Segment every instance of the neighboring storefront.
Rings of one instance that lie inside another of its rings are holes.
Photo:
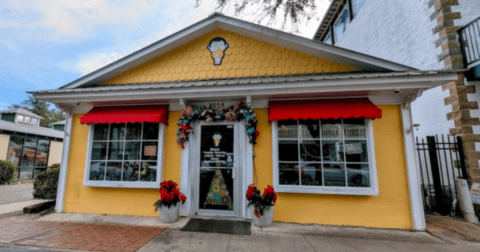
[[[153,202],[158,199],[159,182],[165,179],[177,181],[188,200],[181,208],[181,215],[225,216],[250,219],[251,214],[246,205],[245,192],[248,185],[255,182],[260,189],[272,184],[278,193],[274,221],[423,230],[425,225],[416,166],[409,104],[425,89],[440,85],[455,78],[456,73],[419,71],[404,66],[217,14],[58,89],[33,92],[35,98],[55,103],[68,113],[65,128],[66,133],[56,210],[62,212],[154,216]]]
[[[61,160],[64,133],[56,130],[39,126],[40,122],[43,118],[37,115],[23,109],[11,109],[13,110],[0,111],[1,116],[0,125],[0,160],[5,160],[13,163],[20,169],[16,177],[22,179],[34,178],[38,173],[43,171],[53,164],[59,164]]]

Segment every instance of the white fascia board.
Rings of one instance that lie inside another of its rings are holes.
[[[216,15],[201,21],[148,46],[122,58],[110,64],[61,87],[62,88],[75,88],[84,85],[96,84],[109,79],[117,75],[142,64],[214,30],[219,28],[289,49],[302,52],[313,56],[348,65],[364,70],[381,71],[385,70],[402,71],[413,70],[415,69],[400,64],[359,53],[350,50],[329,45],[302,37],[244,21],[221,15]]]
[[[189,98],[230,97],[267,95],[286,94],[315,93],[331,92],[354,91],[386,90],[393,89],[427,89],[432,88],[444,82],[457,79],[457,74],[449,74],[447,75],[425,76],[412,76],[396,78],[347,79],[278,83],[266,83],[242,85],[230,85],[203,87],[175,88],[152,89],[134,90],[136,89],[102,91],[91,91],[81,92],[81,90],[76,90],[72,93],[37,93],[33,96],[38,99],[56,103],[61,102],[84,102],[105,101],[128,100],[168,99]]]

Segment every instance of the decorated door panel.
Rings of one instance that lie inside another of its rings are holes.
[[[234,215],[235,211],[235,193],[234,195],[235,185],[236,160],[235,151],[235,128],[232,124],[225,125],[201,125],[199,180],[198,209],[206,211],[218,210],[227,211]]]

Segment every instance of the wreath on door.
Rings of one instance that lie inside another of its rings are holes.
[[[259,135],[259,131],[256,129],[257,125],[257,120],[255,112],[243,102],[227,107],[223,104],[210,104],[209,107],[205,106],[199,106],[193,105],[185,107],[181,113],[178,124],[177,135],[177,143],[184,149],[184,143],[189,140],[189,134],[194,132],[191,125],[194,120],[203,120],[210,122],[226,120],[231,121],[240,121],[245,119],[245,125],[250,144],[256,144],[256,139]]]

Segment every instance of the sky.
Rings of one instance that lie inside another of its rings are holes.
[[[196,0],[39,0],[0,0],[0,110],[7,109],[10,104],[18,104],[27,98],[26,91],[55,89],[118,59],[176,32],[207,17],[215,11],[215,0],[204,0],[199,7],[195,7]],[[299,25],[299,36],[312,38],[330,2],[329,0],[316,0],[316,17]],[[259,17],[255,12],[247,9],[243,15],[235,16],[232,6],[221,11],[226,15],[253,22]],[[282,22],[276,21],[268,26],[278,29],[282,27]],[[291,26],[286,25],[285,32],[292,32]],[[267,24],[265,19],[262,24]]]

